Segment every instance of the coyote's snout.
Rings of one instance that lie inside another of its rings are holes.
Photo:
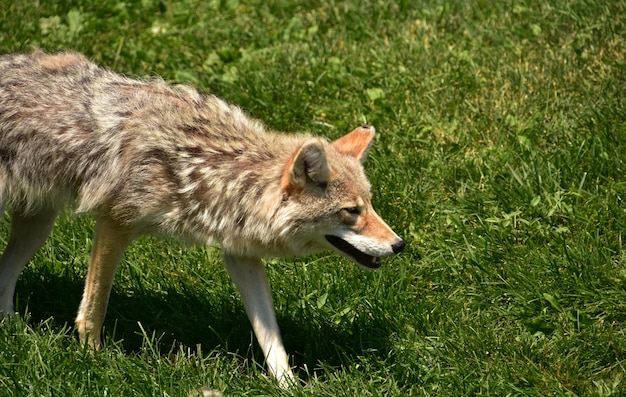
[[[362,126],[333,142],[307,135],[287,135],[267,130],[263,124],[246,116],[238,107],[186,86],[170,86],[159,80],[145,81],[133,80],[100,68],[77,53],[49,55],[39,52],[29,55],[0,56],[0,216],[7,205],[12,211],[11,232],[0,262],[0,313],[13,314],[13,293],[20,272],[48,236],[60,209],[72,202],[78,212],[91,212],[97,221],[84,293],[76,320],[79,337],[95,347],[100,347],[100,334],[115,272],[126,246],[145,233],[176,237],[193,244],[221,244],[227,270],[237,286],[272,375],[285,386],[294,380],[277,326],[270,290],[261,258],[271,256],[298,256],[330,248],[363,267],[373,270],[381,265],[381,258],[400,252],[406,245],[375,212],[371,204],[370,186],[361,167],[375,136],[374,127]]]

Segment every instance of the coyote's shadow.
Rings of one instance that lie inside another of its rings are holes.
[[[162,354],[166,354],[179,343],[194,350],[199,343],[205,352],[218,348],[246,357],[253,356],[257,363],[263,363],[263,355],[253,335],[251,326],[238,297],[229,296],[208,298],[197,292],[162,291],[158,294],[139,288],[130,296],[120,294],[114,286],[104,327],[105,344],[113,340],[120,343],[127,352],[139,352],[145,344],[147,336],[158,345]],[[389,322],[369,318],[362,320],[360,329],[345,330],[329,321],[312,323],[306,319],[299,319],[277,313],[285,346],[294,364],[299,368],[306,366],[310,373],[320,366],[340,367],[358,356],[376,354],[386,357],[389,350],[388,337],[393,331]],[[82,280],[70,272],[60,274],[44,271],[32,272],[26,269],[17,284],[18,310],[21,314],[28,310],[31,323],[35,324],[52,317],[52,324],[61,327],[66,324],[73,325],[84,285]]]

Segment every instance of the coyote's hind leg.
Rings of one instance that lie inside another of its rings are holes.
[[[59,210],[47,208],[39,208],[30,212],[25,212],[18,208],[14,208],[12,212],[11,227],[7,245],[0,259],[0,316],[14,315],[13,297],[17,280],[23,268],[45,241],[51,232]],[[3,216],[3,211],[6,203],[0,203],[0,216]]]
[[[132,240],[131,232],[127,228],[112,220],[104,217],[97,220],[90,261],[84,292],[76,320],[76,325],[81,343],[88,342],[90,346],[97,349],[101,347],[101,330],[107,309],[109,297],[116,271],[126,247]]]

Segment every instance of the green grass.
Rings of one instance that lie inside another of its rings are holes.
[[[287,131],[307,131],[335,138],[366,121],[380,131],[366,166],[379,212],[408,242],[407,250],[371,274],[330,253],[303,260],[269,260],[268,270],[284,340],[304,387],[282,392],[266,375],[262,359],[235,290],[224,271],[218,248],[192,249],[154,239],[142,239],[129,248],[116,279],[105,327],[106,349],[91,355],[77,341],[71,324],[80,299],[93,224],[89,218],[62,217],[51,239],[25,270],[17,286],[17,306],[23,316],[0,326],[0,395],[128,395],[183,396],[206,385],[230,395],[413,396],[626,396],[626,255],[622,242],[626,227],[626,4],[622,1],[380,1],[321,1],[79,0],[20,2],[0,0],[0,52],[74,49],[106,66],[131,76],[161,76],[172,81],[189,83],[233,101],[274,128]],[[0,243],[6,239],[6,222],[0,228]]]

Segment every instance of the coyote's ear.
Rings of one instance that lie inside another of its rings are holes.
[[[302,145],[292,157],[284,171],[281,183],[281,187],[288,192],[292,190],[302,190],[309,183],[313,183],[319,186],[325,186],[330,180],[330,168],[327,161],[325,149],[320,141],[316,140],[311,140]]]
[[[341,153],[351,155],[363,163],[367,156],[368,151],[372,144],[375,133],[375,128],[367,125],[363,125],[335,141],[331,144]]]

